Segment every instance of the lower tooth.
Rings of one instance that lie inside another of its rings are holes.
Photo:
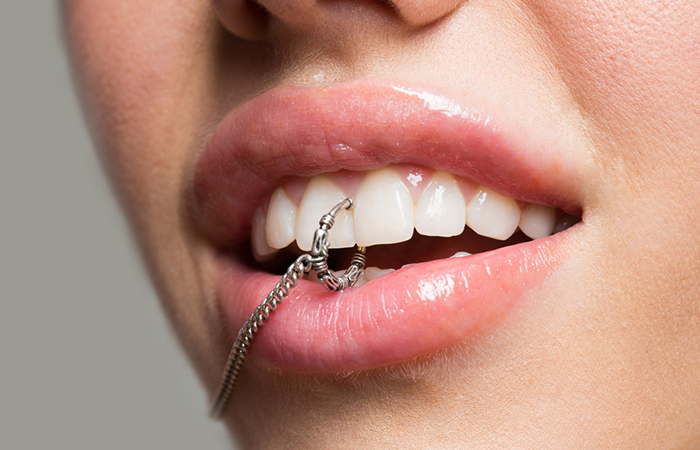
[[[461,251],[456,253],[450,257],[448,258],[459,258],[471,256],[473,254],[466,252]],[[401,267],[402,269],[408,267],[415,265],[417,263],[408,263],[410,264],[406,264]]]
[[[396,269],[380,269],[376,267],[369,267],[364,270],[364,275],[365,283],[375,279],[392,272]]]

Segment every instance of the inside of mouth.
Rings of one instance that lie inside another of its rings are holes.
[[[276,189],[269,200],[259,207],[253,219],[251,238],[252,261],[256,267],[272,274],[282,275],[296,258],[310,249],[312,238],[321,217],[345,197],[354,197],[356,205],[354,210],[340,212],[330,233],[329,267],[339,273],[347,268],[358,244],[366,247],[368,269],[364,277],[365,282],[404,266],[455,257],[465,257],[517,244],[563,231],[581,219],[556,208],[530,204],[510,198],[469,180],[419,167],[395,166],[365,173],[343,172],[320,175],[311,179],[291,179]]]
[[[405,266],[449,258],[456,255],[460,257],[486,252],[532,240],[519,230],[505,242],[481,236],[467,228],[461,235],[448,238],[427,236],[416,234],[409,240],[401,243],[370,246],[366,248],[367,260],[368,267],[397,270]],[[304,253],[295,243],[279,252],[270,260],[260,263],[255,263],[258,268],[272,274],[283,275],[291,263],[299,256]],[[343,272],[349,265],[356,248],[330,249],[328,262],[331,269]]]

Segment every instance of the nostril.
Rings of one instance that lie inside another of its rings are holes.
[[[468,0],[256,0],[258,5],[251,1],[237,0],[213,0],[220,11],[227,9],[231,10],[236,4],[239,11],[243,5],[248,5],[246,9],[251,9],[251,5],[255,4],[258,11],[264,11],[267,17],[274,17],[281,22],[298,29],[317,28],[324,24],[334,24],[345,21],[339,15],[351,11],[354,15],[359,11],[373,11],[378,6],[389,9],[407,25],[411,27],[419,27],[432,24],[453,12]],[[236,19],[235,14],[229,20],[237,22],[238,27],[245,28],[241,20]]]
[[[212,2],[220,21],[227,30],[238,37],[248,40],[261,40],[264,36],[269,13],[261,4],[254,0],[212,0]]]
[[[266,17],[273,17],[277,19],[281,22],[299,28],[315,25],[322,15],[323,5],[327,0],[254,0],[257,4],[259,9],[265,12]],[[341,1],[345,2],[346,0],[330,0],[333,2]]]

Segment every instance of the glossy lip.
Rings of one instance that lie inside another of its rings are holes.
[[[288,176],[306,177],[342,169],[365,171],[399,163],[416,164],[471,179],[519,200],[545,204],[581,214],[576,168],[550,140],[539,138],[504,120],[498,121],[476,108],[468,108],[441,95],[395,83],[373,80],[363,80],[320,88],[278,87],[237,108],[221,123],[200,162],[195,179],[195,215],[202,230],[222,250],[219,254],[218,304],[233,340],[242,324],[280,277],[252,269],[225,250],[239,245],[248,238],[252,211]],[[569,232],[468,257],[434,261],[404,268],[354,289],[332,294],[316,283],[301,280],[256,339],[250,354],[260,362],[286,370],[318,373],[365,369],[393,364],[452,346],[500,321],[513,307],[536,295],[542,283],[565,260]]]

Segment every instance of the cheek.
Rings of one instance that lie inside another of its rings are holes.
[[[697,89],[689,89],[700,81],[700,49],[698,45],[700,25],[696,17],[700,2],[672,2],[667,0],[658,2],[622,1],[605,2],[594,0],[581,2],[533,2],[533,11],[545,27],[553,44],[555,62],[562,68],[569,85],[592,99],[591,104],[581,105],[592,109],[602,104],[615,111],[613,105],[646,104],[659,103],[668,94],[679,100],[689,93],[697,98]]]
[[[196,135],[198,111],[195,99],[206,87],[202,81],[208,78],[203,64],[195,64],[203,55],[211,27],[208,1],[190,2],[172,0],[167,2],[134,1],[130,2],[95,2],[74,0],[66,2],[66,26],[71,57],[84,101],[84,105],[103,161],[119,195],[139,229],[143,229],[149,211],[160,209],[179,192],[178,183],[193,142],[191,137]]]
[[[194,158],[205,137],[201,134],[212,113],[206,110],[211,89],[211,65],[208,61],[217,49],[213,43],[217,30],[208,0],[166,1],[95,2],[88,0],[66,0],[65,18],[69,50],[87,118],[105,168],[131,224],[166,312],[181,335],[186,349],[206,379],[218,377],[218,368],[209,367],[218,360],[210,357],[218,351],[205,332],[210,326],[206,310],[191,300],[200,298],[206,289],[198,278],[202,265],[198,247],[188,236],[189,224],[182,214],[186,179]]]
[[[696,13],[700,7],[700,1],[673,2],[666,0],[660,2],[587,0],[582,2],[565,1],[557,2],[532,2],[532,10],[547,32],[552,43],[553,58],[584,114],[597,126],[600,137],[609,143],[611,138],[624,148],[641,148],[645,145],[629,145],[642,134],[646,142],[651,135],[677,135],[678,127],[698,129],[697,105],[700,100],[700,25]],[[676,130],[669,126],[670,121],[676,122]]]
[[[638,356],[640,367],[646,367],[644,376],[658,376],[654,368],[644,365],[651,355],[673,367],[673,355],[695,361],[697,356],[697,299],[700,294],[697,271],[700,261],[700,217],[697,193],[700,188],[700,165],[697,150],[700,139],[700,24],[697,20],[700,1],[677,2],[607,1],[584,0],[580,2],[567,1],[528,2],[551,43],[551,58],[587,123],[587,131],[593,144],[590,151],[595,162],[583,177],[594,181],[587,186],[596,201],[586,218],[591,231],[586,266],[598,270],[590,276],[601,281],[601,286],[590,292],[590,304],[601,305],[592,317],[599,317],[609,324],[629,324],[619,341],[627,344],[626,354]]]
[[[630,225],[641,232],[650,227],[639,226],[661,216],[679,220],[668,224],[665,233],[649,234],[649,238],[671,241],[674,237],[697,227],[688,212],[697,210],[694,192],[700,189],[697,144],[700,140],[700,55],[700,23],[697,19],[700,1],[674,2],[667,0],[657,2],[589,0],[578,2],[568,1],[554,2],[534,1],[529,4],[551,43],[552,58],[564,82],[589,125],[587,130],[593,143],[592,155],[596,162],[587,178],[600,180],[593,189],[602,200],[601,208],[621,214],[623,221],[630,218]]]

